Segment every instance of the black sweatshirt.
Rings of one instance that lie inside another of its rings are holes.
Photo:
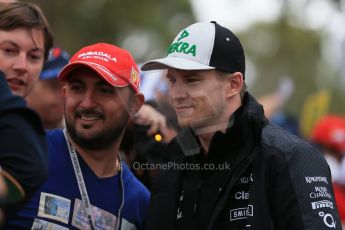
[[[5,211],[5,215],[13,214],[20,206],[24,202],[28,199],[43,182],[47,177],[48,173],[47,162],[47,146],[45,132],[41,121],[38,115],[33,111],[27,107],[24,98],[13,95],[9,87],[3,74],[0,71],[0,164],[2,169],[1,173],[4,177],[8,187],[8,193],[7,197],[1,199],[1,206]]]

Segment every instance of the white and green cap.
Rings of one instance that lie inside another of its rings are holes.
[[[167,57],[153,60],[144,63],[141,69],[145,71],[148,70],[174,68],[184,70],[201,70],[218,69],[228,73],[241,72],[244,77],[245,71],[245,57],[243,48],[237,36],[228,29],[212,21],[209,23],[195,23],[180,31],[169,48]]]

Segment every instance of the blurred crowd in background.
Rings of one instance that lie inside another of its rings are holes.
[[[286,110],[290,103],[289,99],[295,95],[296,85],[291,77],[280,77],[273,92],[266,92],[258,99],[264,108],[266,116],[275,124],[284,128],[296,135],[306,139],[322,152],[331,169],[337,206],[341,218],[345,223],[345,114],[331,112],[330,107],[332,107],[329,92],[319,91],[307,98],[299,98],[303,103],[298,109],[302,115],[293,114]],[[168,100],[168,87],[164,71],[149,71],[141,73],[141,91],[145,96],[146,102],[166,117],[167,128],[156,133],[148,134],[148,126],[138,126],[132,123],[128,126],[122,145],[122,153],[123,157],[130,167],[135,162],[160,162],[164,157],[159,150],[175,136],[179,129],[175,114]],[[54,47],[51,51],[48,59],[41,74],[40,79],[27,99],[27,104],[39,114],[46,129],[60,128],[64,126],[63,115],[63,99],[60,91],[61,83],[56,79],[61,68],[68,63],[69,57],[68,53],[64,48]],[[152,170],[140,170],[132,167],[133,173],[150,189],[150,176],[156,172]]]

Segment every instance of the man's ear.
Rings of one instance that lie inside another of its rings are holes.
[[[236,72],[227,77],[226,91],[226,95],[228,98],[234,96],[232,95],[240,94],[240,92],[243,86],[244,82],[243,78],[243,74],[239,72]]]
[[[131,115],[135,115],[140,109],[144,103],[144,101],[145,99],[143,94],[139,93],[134,95],[133,95],[130,102],[130,113]]]
[[[67,84],[66,82],[61,88],[61,91],[64,98],[66,96]]]

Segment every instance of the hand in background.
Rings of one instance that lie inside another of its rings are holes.
[[[152,135],[167,129],[167,124],[166,117],[151,106],[149,105],[144,104],[134,118],[134,123],[140,125],[149,125],[150,127],[147,132],[147,135]]]

